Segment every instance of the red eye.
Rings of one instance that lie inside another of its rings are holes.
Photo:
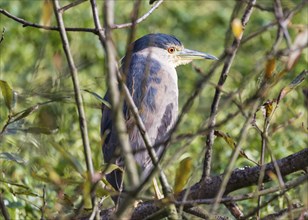
[[[174,47],[170,47],[169,49],[168,47],[168,52],[171,54],[175,52],[175,48]]]

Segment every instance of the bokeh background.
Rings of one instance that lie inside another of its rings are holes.
[[[76,107],[74,103],[73,89],[67,64],[58,32],[25,27],[0,13],[0,33],[5,27],[4,38],[0,45],[0,80],[6,81],[15,93],[14,106],[11,113],[19,112],[41,103],[37,110],[23,118],[9,125],[6,130],[0,137],[0,186],[8,209],[13,219],[38,219],[42,214],[47,218],[71,213],[88,191],[83,175],[86,169]],[[174,35],[182,41],[185,47],[209,53],[219,57],[231,42],[230,26],[231,16],[237,1],[225,0],[214,1],[208,0],[167,0],[145,20],[137,25],[136,39],[148,33],[160,32]],[[102,169],[104,163],[101,151],[100,129],[101,105],[100,100],[84,90],[92,91],[103,97],[107,87],[104,66],[104,52],[97,36],[92,33],[76,32],[68,32],[72,53],[77,66],[84,100],[94,167],[97,172]],[[236,102],[241,102],[252,96],[258,90],[267,62],[267,55],[276,39],[277,25],[240,46],[225,85],[217,120],[222,120],[229,114],[237,110]],[[307,80],[282,100],[272,120],[269,138],[269,147],[274,158],[281,158],[301,150],[308,146],[307,129],[307,99],[302,90],[308,87]],[[205,138],[200,134],[191,143],[184,139],[169,146],[164,162],[169,181],[174,184],[176,170],[181,160],[189,157],[192,163],[191,174],[187,187],[199,180],[201,174],[205,143]],[[221,71],[219,67],[211,79],[186,115],[176,134],[192,133],[207,121],[215,88]],[[56,26],[54,15],[43,0],[5,0],[0,3],[1,8],[18,17],[34,23]],[[181,107],[195,88],[201,77],[193,68],[198,67],[206,74],[212,62],[197,61],[190,65],[178,67],[180,97],[179,102]],[[65,11],[64,18],[66,27],[94,27],[89,1]],[[294,68],[283,77],[268,93],[266,99],[271,100],[277,97],[281,89],[292,81],[303,69],[307,68],[308,54],[306,47]],[[214,145],[212,175],[221,174],[226,167],[232,152],[223,139],[217,138]],[[250,127],[241,147],[250,159],[258,162],[260,155],[261,137],[255,128]],[[274,14],[266,10],[255,9],[245,30],[244,37],[275,20]],[[292,42],[303,28],[307,28],[308,22],[307,3],[293,18],[289,27]],[[116,0],[115,23],[119,24],[130,22],[134,1]],[[245,120],[244,116],[239,114],[218,128],[236,140]],[[130,29],[114,29],[113,34],[119,60],[124,55]],[[0,131],[4,127],[10,113],[2,96],[0,96]],[[282,198],[278,202],[264,209],[264,214],[286,206],[286,200]],[[301,200],[304,187],[289,192],[291,200]],[[301,2],[300,0],[282,0],[284,9],[291,9]],[[255,165],[241,156],[237,162],[236,167],[251,166]],[[285,56],[276,60],[276,73],[284,68]],[[151,8],[148,1],[141,1],[140,16]],[[256,201],[247,201],[239,204],[245,210],[253,208]],[[257,2],[265,8],[273,8],[273,1],[263,0]],[[257,123],[262,124],[264,119],[261,110],[257,112]],[[97,190],[97,196],[108,195],[107,191]],[[251,192],[256,189],[252,187],[237,193]],[[103,203],[107,207],[112,204],[109,198]],[[279,45],[279,49],[287,48],[284,41]],[[103,1],[98,0],[98,8],[102,9]],[[61,1],[62,7],[72,1]],[[230,100],[230,93],[235,93],[234,99]],[[270,162],[269,153],[265,161]],[[223,207],[220,212],[225,215]]]

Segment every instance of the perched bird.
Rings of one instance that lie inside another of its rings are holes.
[[[126,79],[126,83],[141,118],[144,124],[152,146],[161,141],[165,136],[173,125],[177,117],[178,111],[178,81],[176,69],[177,66],[187,64],[196,59],[206,59],[217,60],[217,58],[211,55],[192,50],[185,49],[183,45],[176,37],[165,34],[158,33],[156,34],[149,34],[144,36],[132,43],[132,51],[122,59],[122,71]],[[101,135],[105,137],[104,142],[102,147],[104,156],[105,163],[114,163],[121,167],[125,166],[121,156],[118,144],[117,135],[112,123],[111,112],[109,108],[103,107],[102,113],[101,130]],[[145,173],[149,172],[153,166],[140,133],[133,119],[126,104],[124,102],[123,112],[125,117],[130,143],[133,150],[135,159]],[[121,191],[122,181],[122,171],[115,170],[105,176],[107,180],[117,191]],[[161,146],[155,149],[158,156],[160,156],[163,150]],[[104,98],[107,102],[111,102],[108,90]]]

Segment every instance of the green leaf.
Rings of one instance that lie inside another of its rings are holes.
[[[14,103],[14,93],[10,86],[9,85],[6,81],[0,80],[0,85],[3,97],[4,97],[5,104],[6,106],[9,110],[10,111],[12,110]]]
[[[304,81],[308,74],[308,70],[305,70],[303,71],[288,85],[281,90],[277,99],[277,103],[279,103],[282,98],[284,97],[291,91]]]
[[[176,170],[176,175],[174,185],[174,192],[177,193],[181,191],[185,186],[191,174],[192,168],[192,158],[189,156],[187,156],[181,160],[177,169]]]
[[[51,129],[43,127],[30,127],[26,129],[23,129],[22,131],[35,134],[45,134],[47,135],[56,133],[59,130],[57,129]]]
[[[34,112],[38,110],[40,105],[38,104],[35,105],[30,107],[25,110],[15,114],[15,115],[12,116],[17,118],[13,118],[15,119],[11,121],[11,123],[22,119],[26,117]]]
[[[232,148],[234,150],[236,149],[237,145],[233,138],[231,137],[230,136],[230,135],[225,133],[221,131],[215,130],[214,133],[217,137],[219,137],[223,138],[225,142],[226,142],[228,146]],[[240,149],[240,153],[239,151],[240,156],[244,157],[245,158],[257,165],[258,165],[258,163],[249,158],[244,151],[245,150]]]
[[[24,159],[17,154],[7,152],[4,152],[0,153],[0,159],[3,159],[12,161],[16,162],[20,164],[24,164],[27,162]]]
[[[101,168],[101,170],[105,173],[103,174],[108,174],[117,169],[122,170],[120,171],[124,172],[122,168],[115,164],[103,164]]]
[[[110,109],[111,109],[111,107],[110,103],[106,101],[106,100],[96,93],[86,89],[86,90],[83,91],[87,92],[91,94],[98,99],[107,107]]]

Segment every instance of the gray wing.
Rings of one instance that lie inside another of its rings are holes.
[[[166,103],[164,97],[160,94],[160,98],[157,98],[158,94],[161,90],[162,80],[158,73],[161,69],[160,63],[152,59],[151,62],[147,62],[148,57],[138,54],[133,54],[129,65],[125,65],[125,59],[124,57],[122,67],[128,66],[127,71],[123,70],[126,75],[126,83],[129,90],[150,138],[151,143],[153,144],[159,140],[159,138],[166,134],[167,130],[171,123],[172,119],[172,112],[174,107],[175,107],[173,103]],[[105,140],[103,146],[104,159],[106,163],[114,163],[121,166],[123,162],[119,152],[117,136],[112,124],[111,110],[105,107],[104,107],[102,111],[101,132],[102,136],[105,136]],[[137,163],[144,168],[151,166],[150,159],[144,145],[142,137],[131,115],[125,102],[124,104],[123,111],[125,118],[131,146],[134,152],[134,156]],[[105,176],[107,179],[115,189],[119,190],[122,182],[122,175],[121,171],[116,170]],[[107,102],[111,102],[108,91],[104,98]],[[162,152],[158,149],[158,153]]]
[[[104,142],[102,146],[103,155],[104,157],[104,162],[110,164],[108,163],[116,164],[120,166],[121,166],[121,159],[122,161],[118,147],[118,141],[114,128],[113,129],[111,110],[107,107],[102,104],[102,108],[101,131],[101,135],[102,139]],[[118,169],[117,169],[106,175],[106,178],[108,182],[112,185],[114,189],[118,191],[121,189],[122,183],[122,171]],[[110,100],[109,93],[107,90],[106,96],[105,94],[104,100],[110,103]],[[115,201],[118,198],[114,198]]]
[[[168,101],[165,97],[163,91],[165,91],[166,82],[163,82],[162,73],[158,73],[163,70],[159,62],[152,58],[148,63],[149,57],[138,54],[133,54],[129,67],[129,70],[127,76],[127,85],[137,108],[138,108],[139,114],[144,124],[152,145],[159,141],[166,134],[167,130],[171,123],[173,117],[172,112],[174,107],[174,103],[168,103]],[[132,148],[135,153],[134,156],[139,165],[140,165],[144,168],[151,167],[151,161],[147,151],[145,148],[143,139],[138,129],[133,120],[129,118],[129,113],[126,107],[125,109],[124,108],[125,113],[128,117],[127,125]],[[161,154],[161,149],[157,148],[156,150],[157,154]]]

